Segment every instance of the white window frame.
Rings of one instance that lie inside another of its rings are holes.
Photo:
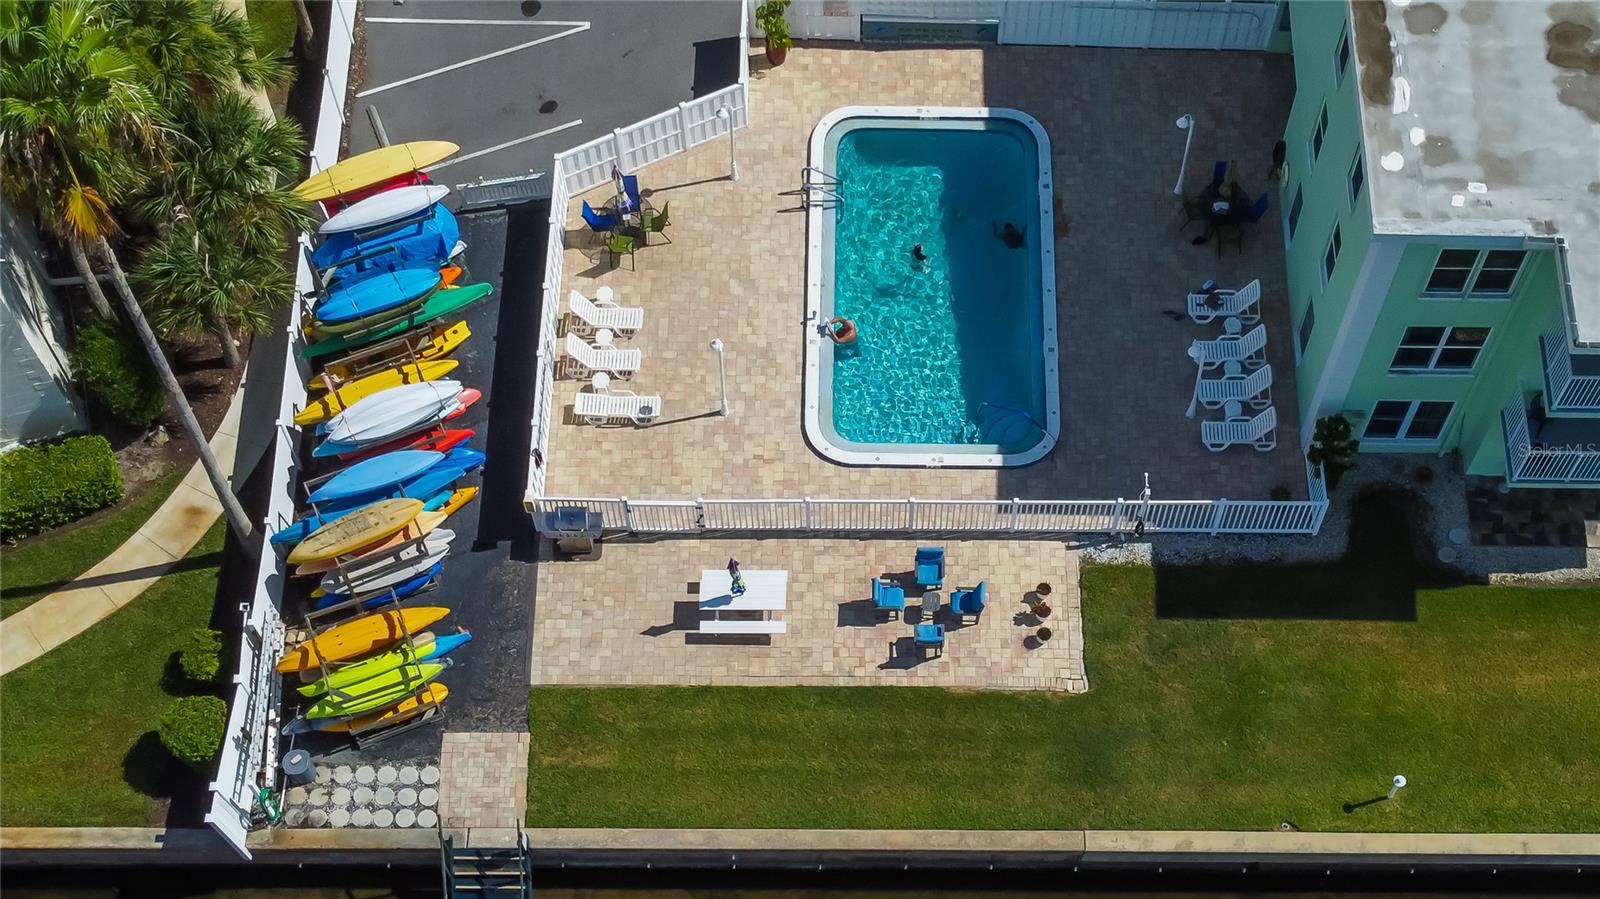
[[[1364,167],[1364,154],[1362,146],[1358,146],[1356,151],[1354,160],[1347,174],[1347,186],[1351,211],[1355,211],[1361,191],[1366,186],[1366,175]],[[1359,172],[1361,179],[1358,185],[1355,179]],[[1430,269],[1430,278],[1432,273]]]
[[[1333,57],[1334,73],[1334,85],[1342,86],[1343,79],[1350,66],[1351,58],[1351,41],[1350,30],[1345,28],[1339,40],[1335,45]]]
[[[1336,268],[1339,256],[1342,251],[1342,239],[1340,223],[1336,221],[1333,227],[1319,263],[1319,269],[1322,275],[1322,287],[1326,289]],[[1329,262],[1330,249],[1333,261],[1330,266]]]
[[[1499,301],[1509,300],[1516,292],[1531,256],[1531,252],[1522,247],[1485,247],[1481,248],[1443,247],[1436,254],[1434,262],[1428,271],[1427,279],[1422,286],[1420,295],[1423,299],[1438,300],[1452,300],[1469,299]],[[1489,253],[1497,251],[1521,252],[1522,257],[1508,290],[1503,293],[1487,293],[1473,291]],[[1427,285],[1432,279],[1445,253],[1454,251],[1475,252],[1476,256],[1461,289],[1457,291],[1429,290]]]
[[[1406,332],[1418,328],[1439,328],[1441,332],[1437,340],[1431,346],[1431,355],[1426,366],[1396,366],[1393,360],[1401,349],[1430,349],[1430,345],[1421,343],[1407,343],[1403,331],[1388,369],[1391,374],[1412,375],[1470,376],[1474,372],[1477,361],[1482,358],[1492,336],[1493,327],[1419,325],[1406,328]],[[1476,351],[1471,365],[1465,368],[1438,368],[1438,362],[1444,352],[1451,349]],[[1457,329],[1479,330],[1486,331],[1483,344],[1475,346],[1454,346],[1449,342],[1452,335]]]
[[[1460,403],[1452,400],[1378,400],[1373,403],[1359,442],[1364,445],[1371,443],[1380,446],[1427,446],[1440,444],[1449,432],[1452,420]],[[1450,409],[1442,423],[1437,436],[1424,438],[1414,438],[1406,436],[1414,421],[1420,406],[1426,402],[1440,402],[1449,404]],[[1368,436],[1365,432],[1374,419],[1378,405],[1385,402],[1408,403],[1408,407],[1395,436],[1391,437],[1380,437]]]

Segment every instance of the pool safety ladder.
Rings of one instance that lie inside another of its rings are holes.
[[[841,183],[837,177],[814,166],[806,166],[802,171],[802,191],[805,206],[836,206],[843,203],[843,199],[840,193]]]
[[[983,402],[974,416],[974,423],[979,427],[982,441],[986,443],[1004,445],[1020,439],[1031,429],[1045,430],[1028,411],[1019,407],[1001,403]]]

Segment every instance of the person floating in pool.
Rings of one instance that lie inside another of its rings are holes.
[[[853,320],[842,317],[833,317],[824,326],[824,332],[836,345],[847,346],[855,343],[858,336],[857,327]]]
[[[1019,231],[1013,223],[1007,222],[1002,229],[998,223],[994,222],[992,224],[994,235],[1003,241],[1009,249],[1017,249],[1022,247],[1025,241],[1026,227]]]
[[[924,251],[923,246],[921,243],[913,245],[911,252],[913,260],[912,267],[919,270],[929,258]]]

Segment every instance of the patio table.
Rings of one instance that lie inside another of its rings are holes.
[[[936,590],[930,590],[925,592],[921,598],[921,609],[923,617],[930,623],[934,621],[942,602],[941,592]]]
[[[774,620],[773,613],[786,610],[788,574],[787,570],[745,570],[741,572],[746,588],[745,593],[735,596],[732,592],[732,578],[725,569],[709,569],[701,571],[699,610],[712,612],[712,618],[701,622],[700,630],[723,631],[727,628],[716,627],[714,623],[726,623],[731,620],[722,618],[724,612],[761,612],[761,621],[782,624]]]

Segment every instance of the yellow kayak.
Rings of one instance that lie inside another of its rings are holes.
[[[440,359],[454,352],[472,334],[464,321],[451,325],[437,326],[422,334],[399,341],[391,341],[372,350],[364,350],[337,362],[330,362],[323,370],[336,381],[348,380],[362,372],[390,363],[413,359],[423,362]],[[327,389],[327,382],[319,375],[307,380],[306,387],[308,392],[319,392]]]
[[[353,156],[315,174],[294,188],[294,193],[303,200],[314,201],[332,198],[423,168],[443,160],[459,151],[459,145],[447,141],[430,140],[409,142],[382,148]]]
[[[371,712],[352,719],[321,719],[316,723],[317,729],[329,732],[347,732],[354,729],[364,729],[375,725],[398,723],[417,716],[443,703],[450,692],[445,684],[435,682],[430,684],[417,693],[386,709]]]
[[[314,639],[288,650],[277,665],[279,673],[290,674],[318,666],[318,654],[324,661],[333,662],[358,659],[368,654],[385,648],[403,639],[407,632],[415,635],[449,614],[448,607],[421,606],[363,616],[325,631]]]
[[[391,550],[406,543],[419,539],[434,531],[448,517],[448,513],[441,511],[424,511],[398,531],[372,543],[360,546],[345,554],[358,559],[370,553],[379,553]],[[299,564],[293,572],[297,576],[324,573],[335,569],[337,557],[328,557]]]
[[[306,407],[295,414],[294,423],[303,426],[318,423],[332,417],[359,400],[392,387],[424,381],[437,380],[460,365],[457,360],[433,360],[395,366],[353,381],[308,403]]]
[[[467,486],[465,487],[457,488],[446,502],[438,511],[448,517],[477,497],[480,488],[476,486]]]
[[[375,542],[380,541],[403,529],[418,517],[423,508],[423,501],[415,499],[397,498],[380,501],[340,517],[316,530],[295,546],[287,558],[287,564],[298,565],[333,558],[350,553]]]

